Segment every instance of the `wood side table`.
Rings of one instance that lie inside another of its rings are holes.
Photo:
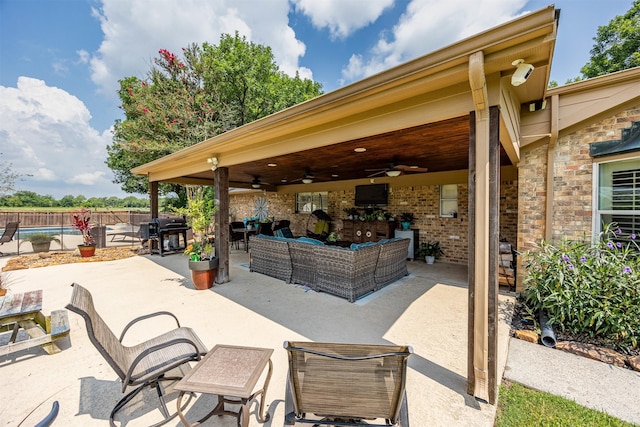
[[[177,400],[177,408],[178,416],[185,426],[197,426],[214,415],[232,415],[238,418],[238,426],[248,427],[249,421],[249,407],[252,400],[260,394],[260,403],[258,411],[258,420],[263,423],[269,420],[269,414],[264,413],[265,396],[272,372],[272,364],[271,357],[273,349],[224,345],[215,345],[175,387],[180,393]],[[190,392],[218,395],[218,402],[214,409],[203,418],[193,424],[189,424],[182,413],[181,403],[183,395]],[[253,391],[267,364],[268,371],[262,388],[254,392]],[[225,409],[225,403],[241,405],[240,411],[236,412]]]

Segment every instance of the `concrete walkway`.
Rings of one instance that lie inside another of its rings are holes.
[[[530,343],[514,338],[510,338],[508,357],[504,375],[505,379],[519,383],[534,389],[544,391],[576,401],[580,405],[605,412],[617,418],[640,425],[640,372],[614,366],[547,347]]]
[[[116,334],[134,317],[160,310],[174,311],[183,325],[192,327],[210,348],[219,343],[273,348],[274,371],[266,400],[271,418],[264,426],[283,426],[287,358],[281,344],[286,340],[410,344],[416,353],[410,358],[407,387],[411,426],[493,426],[495,407],[477,401],[466,394],[467,299],[466,268],[440,263],[429,266],[421,262],[408,263],[411,275],[353,304],[343,299],[313,291],[248,271],[248,256],[241,251],[233,251],[230,274],[232,281],[203,292],[194,290],[190,282],[186,259],[182,255],[158,256],[140,256],[117,261],[72,264],[10,272],[11,292],[44,289],[44,312],[63,308],[70,299],[72,282],[80,283],[92,292],[97,309]],[[60,413],[55,425],[74,426],[108,425],[109,412],[122,395],[120,380],[88,340],[84,323],[78,315],[69,312],[71,331],[60,353],[48,355],[38,347],[0,359],[1,392],[0,419],[5,426],[30,426],[48,412],[54,399],[60,402]],[[148,425],[161,419],[151,394],[131,404],[118,420],[118,425],[137,426]],[[131,330],[129,344],[160,333],[169,325],[149,321],[144,328]],[[202,394],[189,409],[186,417],[195,420],[213,403],[213,398]],[[506,361],[509,325],[503,317],[500,324],[499,366],[503,367]],[[235,418],[215,417],[205,424],[212,426],[235,426]],[[512,297],[500,296],[500,314],[511,313]],[[256,417],[257,406],[254,402],[251,408],[250,426],[261,426]],[[7,261],[0,257],[0,268]],[[170,426],[181,425],[175,420]]]

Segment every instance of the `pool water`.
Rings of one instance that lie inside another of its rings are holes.
[[[20,227],[18,231],[21,239],[27,236],[31,235],[35,233],[44,233],[56,235],[64,234],[69,235],[79,235],[81,234],[79,230],[73,227],[61,227],[26,227],[24,228]],[[14,239],[18,239],[18,232],[15,233]],[[4,229],[1,229],[0,232],[4,232]]]

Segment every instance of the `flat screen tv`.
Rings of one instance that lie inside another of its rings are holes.
[[[371,184],[369,185],[359,185],[355,187],[355,205],[363,207],[376,206],[386,206],[388,202],[388,184]]]

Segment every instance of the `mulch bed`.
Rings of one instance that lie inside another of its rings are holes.
[[[562,331],[557,328],[553,328],[558,342],[563,341],[572,341],[587,344],[591,344],[599,347],[608,348],[616,351],[628,356],[640,356],[640,348],[623,351],[617,347],[615,341],[607,340],[600,338],[593,338],[586,335],[573,335]],[[525,309],[521,300],[517,297],[515,304],[513,316],[509,335],[514,336],[516,330],[536,330],[536,326],[533,320]]]
[[[2,269],[2,271],[8,271],[51,266],[73,263],[80,263],[110,261],[128,258],[134,256],[149,252],[147,250],[136,247],[126,246],[128,247],[113,247],[100,249],[96,249],[94,257],[81,257],[78,251],[57,251],[25,255],[21,255],[11,258]]]

